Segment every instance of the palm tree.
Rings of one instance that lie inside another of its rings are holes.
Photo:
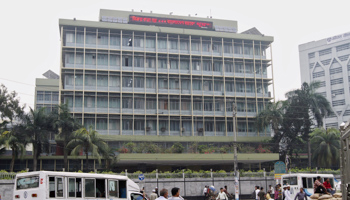
[[[4,143],[5,148],[10,148],[12,151],[12,157],[10,167],[10,171],[13,172],[14,165],[15,161],[15,159],[19,158],[19,154],[22,159],[26,152],[25,148],[27,144],[26,138],[24,134],[23,127],[18,125],[19,126],[14,126],[11,131],[5,131],[1,134],[0,139],[0,143]]]
[[[68,156],[69,150],[67,149],[67,145],[68,143],[71,139],[73,132],[77,130],[81,127],[80,123],[72,116],[69,109],[68,104],[62,104],[58,106],[58,112],[54,114],[53,128],[58,132],[58,139],[61,139],[63,142],[64,163],[64,168],[68,170]]]
[[[114,166],[118,163],[119,159],[118,153],[115,151],[117,150],[109,147],[108,147],[107,151],[103,153],[106,153],[102,156],[106,159],[106,170],[111,170],[113,167]]]
[[[256,117],[256,121],[255,125],[257,130],[259,131],[263,131],[267,126],[271,125],[274,132],[276,135],[279,131],[279,127],[282,122],[283,118],[283,116],[286,105],[287,102],[283,101],[277,101],[276,103],[272,102],[270,102],[266,105],[265,109],[258,113]]]
[[[329,128],[326,130],[322,128],[320,129],[316,128],[311,134],[310,133],[312,146],[314,147],[314,153],[313,151],[312,159],[321,167],[330,167],[335,164],[339,163],[339,159],[340,139],[340,133],[337,129],[333,128]]]
[[[311,167],[311,154],[310,135],[312,123],[310,112],[316,121],[316,127],[322,127],[323,123],[323,118],[332,112],[332,110],[329,101],[322,95],[315,91],[320,87],[320,81],[314,81],[309,84],[305,82],[302,84],[301,89],[296,89],[285,94],[292,108],[299,109],[300,113],[299,114],[300,118],[303,120],[303,124],[302,137],[304,141],[307,141],[308,145],[308,153],[309,167]]]
[[[68,141],[67,147],[72,149],[71,154],[73,155],[77,155],[81,152],[83,151],[85,153],[87,166],[86,171],[90,170],[89,169],[89,164],[88,160],[89,152],[91,152],[92,156],[93,156],[98,159],[99,163],[101,163],[101,157],[104,155],[108,154],[108,147],[107,143],[102,140],[98,132],[94,130],[92,126],[90,126],[88,131],[85,127],[79,129],[73,133],[73,138],[74,139],[69,142]]]
[[[52,132],[52,117],[45,112],[45,108],[37,109],[39,110],[34,110],[30,107],[30,113],[26,115],[24,119],[25,125],[25,130],[28,135],[33,146],[33,171],[37,171],[37,166],[38,158],[44,147],[48,145],[48,137],[51,130]]]

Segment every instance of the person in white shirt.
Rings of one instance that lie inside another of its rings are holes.
[[[207,197],[208,189],[206,185],[203,190],[203,194],[205,198]]]
[[[226,194],[223,189],[224,188],[220,188],[220,192],[217,197],[216,200],[228,200],[228,198]]]
[[[290,187],[291,186],[287,185],[287,188],[284,193],[285,195],[285,200],[293,200],[291,198]]]
[[[184,199],[180,197],[180,189],[176,187],[174,187],[173,189],[172,187],[171,194],[172,192],[172,197],[169,198],[169,200],[182,200]]]
[[[168,190],[164,188],[165,189],[160,190],[160,197],[159,197],[155,200],[166,200],[168,197]]]
[[[255,198],[256,200],[260,200],[259,196],[258,195],[260,191],[260,187],[258,186],[256,186],[255,194]]]
[[[271,186],[273,185],[269,185],[269,189],[271,194],[271,197],[273,197],[275,192],[274,187]]]

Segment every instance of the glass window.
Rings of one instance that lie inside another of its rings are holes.
[[[143,99],[138,98],[134,99],[134,108],[137,109],[144,109],[144,99]]]
[[[154,100],[146,100],[146,109],[156,109],[156,101]]]
[[[51,198],[55,198],[55,177],[49,177],[49,197]]]
[[[167,43],[166,39],[158,39],[158,48],[161,49],[166,49],[167,47]]]
[[[147,58],[146,60],[146,64],[147,68],[155,68],[155,63],[156,63],[154,58]]]
[[[296,176],[294,177],[287,177],[283,178],[283,185],[298,185],[297,181],[297,177]]]
[[[128,119],[123,119],[122,122],[122,130],[132,130],[132,120]]]
[[[110,39],[110,45],[113,46],[120,46],[120,37],[118,36],[112,36],[111,34]]]
[[[123,97],[122,100],[122,108],[128,109],[132,109],[133,105],[132,107],[132,103],[133,99],[130,97]]]
[[[173,59],[174,60],[170,60],[170,69],[178,69],[178,61]]]
[[[33,176],[31,177],[17,178],[17,185],[16,189],[18,190],[23,189],[35,188],[39,187],[39,176]]]
[[[189,61],[187,60],[181,60],[180,65],[181,69],[184,70],[189,70]]]
[[[119,197],[118,190],[118,181],[116,180],[109,180],[108,185],[109,197]]]
[[[51,92],[45,92],[45,101],[51,101]]]
[[[139,56],[135,56],[134,59],[134,66],[137,67],[143,67],[144,65],[144,58]]]
[[[39,101],[43,101],[44,96],[42,91],[37,91],[37,100]]]
[[[100,75],[98,75],[97,78],[97,86],[103,87],[107,87],[108,85],[108,76]]]
[[[200,47],[199,42],[195,41],[192,41],[191,44],[191,50],[194,51],[199,51],[199,45]]]
[[[134,87],[137,88],[144,88],[144,78],[138,77],[135,78]]]
[[[76,197],[75,190],[76,192],[76,188],[75,188],[76,186],[75,181],[76,183],[75,178],[68,178],[68,197]]]
[[[139,130],[143,131],[145,126],[144,125],[144,120],[135,120],[134,123],[134,130],[138,130],[141,131]]]
[[[95,197],[95,179],[85,179],[85,188],[84,193],[85,191],[85,197]]]
[[[133,81],[132,77],[123,77],[123,82],[122,80],[123,84],[123,87],[133,87]]]
[[[155,39],[151,38],[146,38],[146,47],[149,48],[155,48]]]
[[[120,108],[120,98],[110,98],[109,104],[109,108]]]
[[[158,68],[167,69],[167,61],[168,60],[164,59],[159,58],[158,61]]]
[[[63,186],[64,188],[63,183],[63,179],[64,178],[58,177],[56,179],[56,197],[63,197]]]
[[[75,34],[73,33],[66,33],[66,42],[69,43],[74,43],[75,41]]]
[[[201,69],[200,65],[200,61],[195,61],[197,60],[193,61],[192,62],[192,70],[197,70],[197,71]]]
[[[180,49],[183,50],[188,50],[188,42],[186,41],[180,41]]]
[[[134,47],[144,47],[144,39],[140,37],[134,37]]]
[[[170,49],[178,49],[177,40],[175,39],[171,39],[173,40],[169,40],[169,45]]]

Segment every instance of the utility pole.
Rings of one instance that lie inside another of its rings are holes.
[[[237,141],[236,124],[236,107],[235,103],[232,104],[233,108],[232,106],[233,112],[233,128],[234,144],[234,168],[235,176],[237,176]]]

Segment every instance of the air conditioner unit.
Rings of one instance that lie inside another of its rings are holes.
[[[163,132],[165,132],[166,128],[164,127],[162,127],[161,130]]]
[[[182,127],[181,130],[181,132],[185,132],[185,128]]]
[[[151,129],[151,127],[146,127],[146,131],[150,131]]]
[[[203,128],[198,128],[198,132],[203,132]]]
[[[336,97],[336,93],[335,95],[333,92],[332,97]]]

